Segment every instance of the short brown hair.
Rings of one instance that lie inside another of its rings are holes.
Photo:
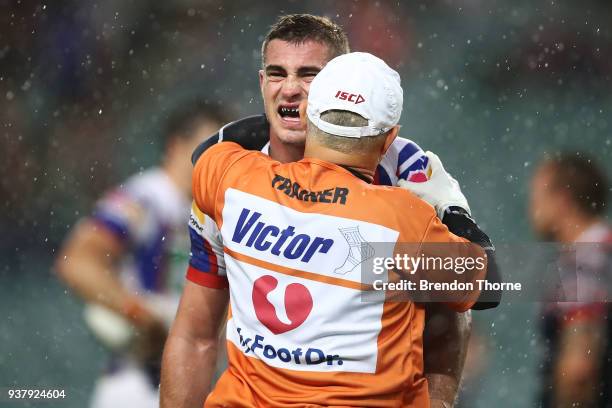
[[[602,215],[606,209],[609,186],[608,181],[602,169],[590,158],[584,154],[579,152],[561,153],[553,157],[549,157],[546,161],[553,171],[554,187],[567,191],[573,202],[586,214],[594,216]]]
[[[314,41],[322,43],[328,46],[330,53],[330,59],[343,54],[350,52],[347,35],[341,27],[328,18],[309,14],[290,14],[280,16],[276,23],[272,25],[263,42],[261,52],[262,60],[262,64],[265,64],[265,53],[269,42],[275,39],[279,39],[285,41],[295,44],[299,44],[309,41]]]

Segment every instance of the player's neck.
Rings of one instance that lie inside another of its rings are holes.
[[[574,242],[591,227],[599,221],[598,217],[588,216],[577,212],[573,212],[565,215],[557,233],[557,239],[559,242],[570,243]]]
[[[295,162],[301,160],[304,154],[304,144],[292,144],[284,143],[277,137],[270,137],[269,156],[273,159],[283,163]]]
[[[355,175],[357,177],[369,183],[372,183],[374,179],[375,175],[375,170],[367,169],[359,167],[353,166],[349,166],[341,165]]]
[[[360,174],[369,180],[373,180],[376,168],[380,158],[374,154],[361,155],[349,154],[343,153],[315,143],[307,143],[305,148],[304,155],[305,158],[309,157],[329,162],[349,169]]]

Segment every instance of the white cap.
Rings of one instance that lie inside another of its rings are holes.
[[[386,132],[398,123],[401,115],[403,100],[403,92],[401,87],[399,74],[388,66],[383,60],[371,54],[362,52],[356,52],[341,55],[331,60],[315,77],[311,83],[308,98],[307,115],[311,122],[319,129],[327,133],[339,136],[359,138],[366,136],[375,136]],[[339,126],[326,122],[320,118],[321,114],[330,110],[342,110],[356,113],[368,120],[368,126],[358,127]]]

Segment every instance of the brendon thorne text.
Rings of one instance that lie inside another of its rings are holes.
[[[456,280],[448,282],[432,282],[422,279],[417,282],[405,280],[401,280],[393,282],[386,282],[382,280],[375,280],[373,283],[373,289],[383,291],[446,291],[471,291],[475,289],[475,284],[478,285],[477,289],[481,291],[496,291],[500,290],[505,291],[522,291],[522,284],[518,282],[490,282],[486,280],[476,280],[476,282],[461,282]]]

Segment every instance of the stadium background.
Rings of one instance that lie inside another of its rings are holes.
[[[606,1],[547,1],[481,0],[402,2],[310,1],[229,2],[180,0],[171,2],[117,1],[68,1],[47,3],[5,0],[0,2],[0,176],[0,388],[64,388],[68,396],[61,407],[85,407],[94,380],[105,362],[105,352],[85,329],[81,313],[82,305],[52,276],[52,259],[65,233],[78,217],[89,212],[95,199],[109,186],[154,163],[161,151],[157,138],[167,110],[186,96],[201,95],[228,108],[235,117],[263,112],[257,81],[262,36],[278,15],[295,11],[327,15],[347,29],[353,50],[374,52],[401,72],[405,96],[401,134],[440,155],[449,171],[459,179],[481,226],[498,242],[522,243],[535,241],[526,213],[528,183],[535,165],[545,152],[581,150],[588,153],[612,172],[612,82],[612,4]],[[481,374],[466,383],[464,407],[533,407],[541,349],[537,303],[522,303],[474,314],[475,330],[482,342],[474,355]]]

